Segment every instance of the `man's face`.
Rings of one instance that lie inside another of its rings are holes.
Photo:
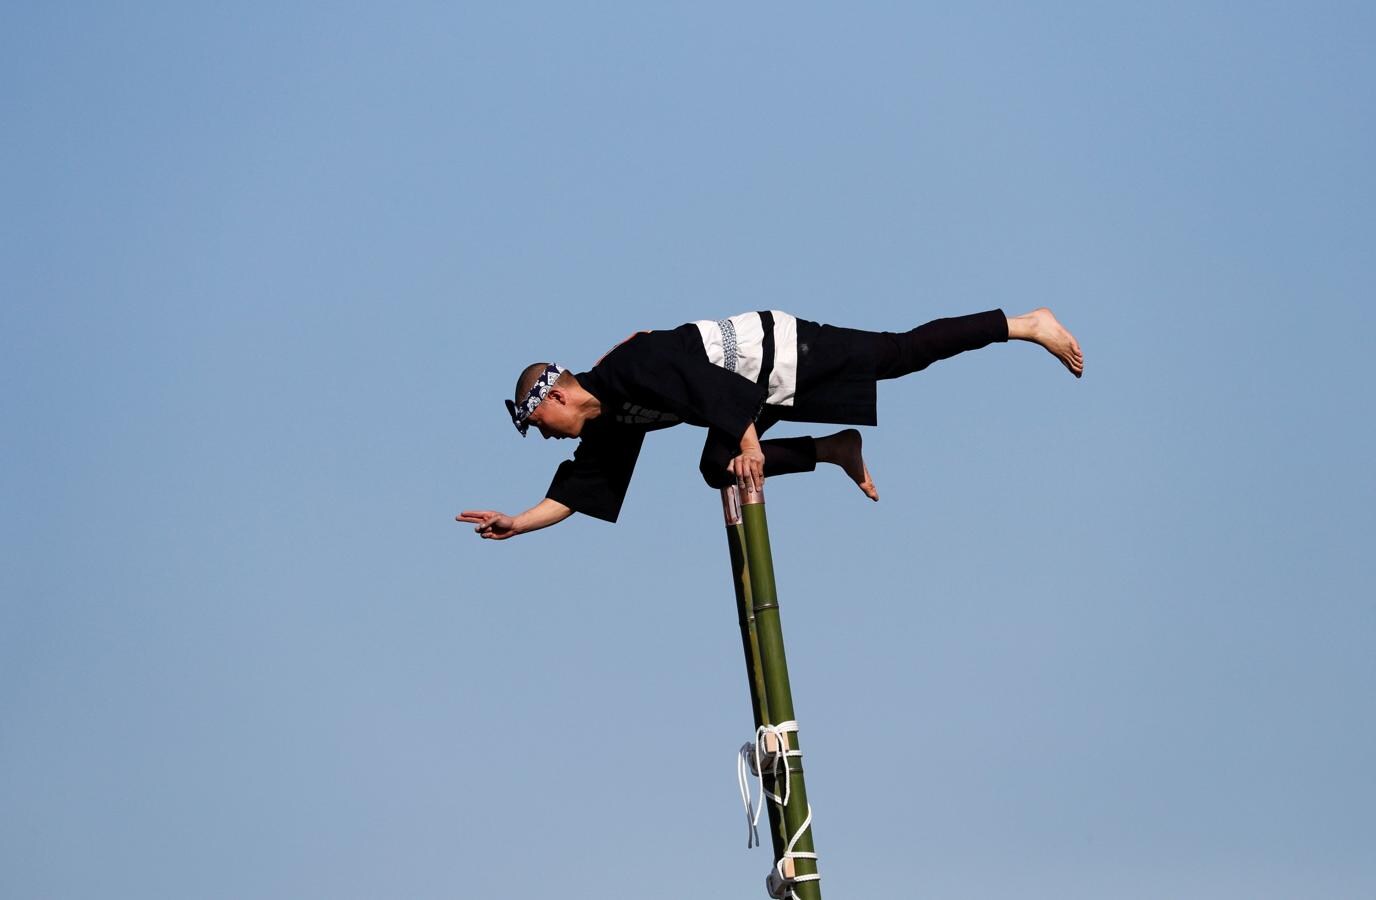
[[[582,420],[575,412],[566,395],[560,389],[553,389],[530,415],[527,421],[533,427],[537,428],[545,439],[554,438],[559,439],[577,437],[581,432]]]

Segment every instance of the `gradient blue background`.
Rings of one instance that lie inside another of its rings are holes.
[[[827,897],[1263,898],[1376,896],[1376,634],[1371,336],[1376,275],[1376,11],[1367,3],[507,4],[47,4],[7,8],[0,22],[0,375],[4,401],[0,598],[0,897],[17,898],[762,897],[767,855],[746,849],[732,756],[751,729],[718,502],[694,471],[702,432],[684,427],[651,437],[618,526],[585,519],[498,545],[451,521],[462,508],[525,509],[572,446],[517,438],[501,406],[521,365],[546,356],[581,369],[630,331],[769,306],[855,328],[901,329],[944,314],[1051,305],[1083,341],[1088,374],[1078,383],[1030,344],[995,347],[881,388],[881,426],[865,434],[883,502],[872,506],[835,471],[770,481],[768,505]]]

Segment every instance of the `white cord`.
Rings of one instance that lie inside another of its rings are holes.
[[[754,744],[748,742],[741,747],[737,757],[738,786],[745,811],[748,829],[748,849],[759,843],[758,822],[763,806],[764,799],[762,795],[757,806],[752,801],[748,770],[752,762],[752,751],[756,749]],[[756,774],[758,774],[758,765],[756,765]]]
[[[758,823],[766,797],[780,807],[779,822],[783,822],[782,809],[787,806],[791,793],[791,770],[787,760],[803,756],[801,750],[789,749],[788,733],[798,731],[798,723],[791,720],[773,725],[763,725],[758,728],[753,742],[743,744],[737,756],[738,783],[748,823],[748,848],[759,845]],[[784,873],[784,861],[803,859],[817,860],[817,853],[796,851],[795,848],[803,833],[809,829],[812,821],[812,810],[809,803],[806,816],[797,831],[787,842],[782,857],[777,860],[766,881],[767,891],[776,900],[799,900],[791,886],[797,883],[820,880],[820,874],[796,875],[791,878]],[[781,766],[783,774],[784,786],[782,796],[765,789],[763,779],[765,769],[777,780]],[[759,799],[757,805],[752,800],[748,769],[759,779]],[[765,735],[774,735],[776,748],[773,752],[765,748]]]

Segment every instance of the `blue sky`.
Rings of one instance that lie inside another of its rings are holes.
[[[994,346],[881,388],[880,422],[865,443],[884,500],[873,506],[834,471],[771,480],[766,492],[826,896],[1035,897],[1355,897],[1376,893],[1376,644],[1371,377],[1376,218],[1376,18],[1368,4],[708,5],[48,5],[5,11],[0,29],[0,374],[5,406],[0,642],[0,895],[18,898],[757,896],[770,860],[745,846],[732,757],[751,729],[717,498],[695,474],[701,434],[685,426],[650,437],[619,524],[575,518],[553,530],[494,545],[451,521],[462,508],[531,506],[571,446],[517,438],[501,405],[522,365],[547,356],[581,369],[630,331],[768,307],[843,326],[897,330],[946,314],[1050,305],[1080,337],[1088,363],[1080,382],[1031,345]]]

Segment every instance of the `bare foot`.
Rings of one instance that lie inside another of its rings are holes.
[[[1084,363],[1082,351],[1074,336],[1060,323],[1048,308],[1043,307],[1024,315],[1008,319],[1010,339],[1026,340],[1039,344],[1055,356],[1078,378],[1083,375]]]
[[[866,496],[877,502],[879,498],[877,490],[863,459],[861,434],[856,429],[847,429],[829,436],[815,439],[818,461],[836,464],[855,482]]]

